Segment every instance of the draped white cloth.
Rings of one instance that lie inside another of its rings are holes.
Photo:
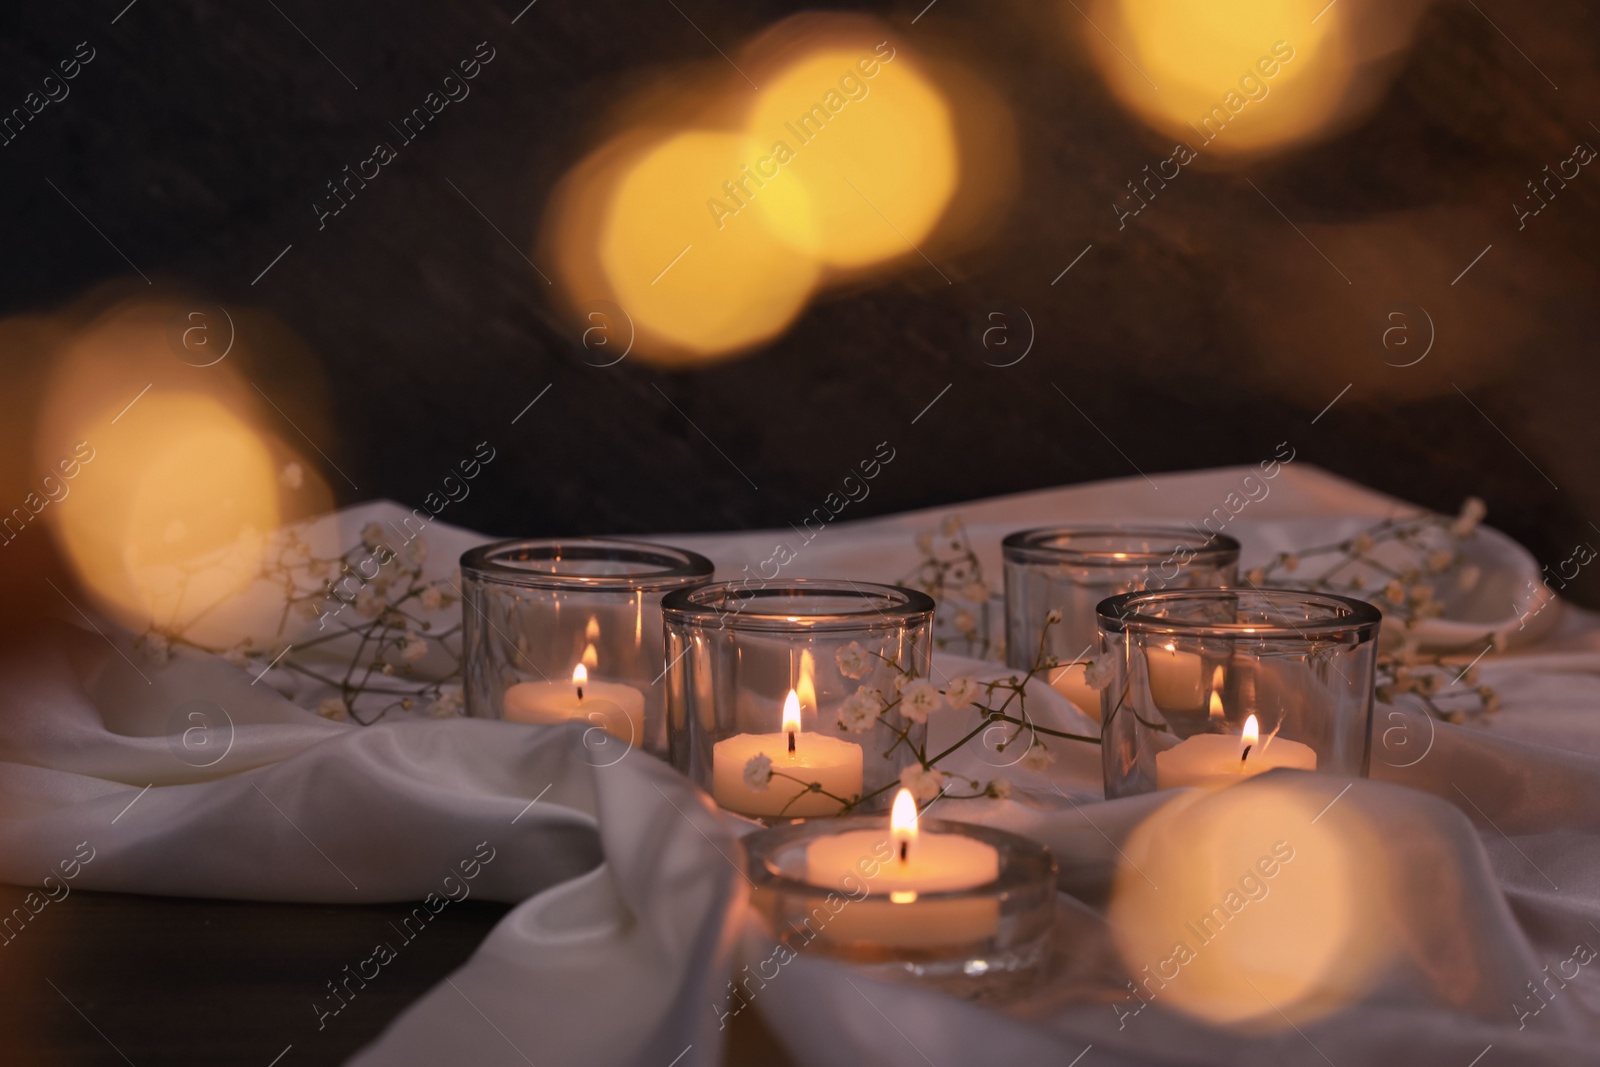
[[[175,895],[328,902],[417,901],[426,915],[467,894],[516,904],[467,963],[393,1022],[356,1064],[717,1065],[729,1011],[758,1009],[798,1063],[928,1065],[969,1063],[1090,1064],[1567,1064],[1600,1060],[1600,972],[1577,947],[1600,945],[1600,624],[1571,608],[1539,643],[1480,664],[1506,704],[1485,726],[1451,727],[1414,716],[1383,721],[1391,731],[1366,782],[1314,777],[1300,787],[1318,820],[1288,831],[1300,853],[1256,910],[1296,908],[1289,874],[1338,860],[1359,887],[1349,944],[1381,945],[1380,961],[1317,1010],[1262,1011],[1249,1026],[1211,1026],[1177,1009],[1179,980],[1130,992],[1139,970],[1120,955],[1115,901],[1132,862],[1152,872],[1172,858],[1138,836],[1172,795],[1101,802],[1098,751],[1071,744],[1047,772],[1018,772],[1012,800],[942,801],[941,816],[1004,826],[1047,842],[1060,862],[1057,956],[1049,981],[1029,999],[996,1009],[873,978],[806,950],[734,1002],[727,984],[772,953],[765,933],[748,911],[738,838],[749,828],[720,814],[672,769],[638,752],[599,767],[576,725],[545,728],[460,719],[359,727],[320,719],[221,659],[185,653],[163,667],[131,663],[100,634],[62,624],[0,654],[0,879],[13,883]],[[1055,522],[1195,518],[1209,513],[1244,473],[1226,470],[1088,485],[973,504],[960,509],[988,567],[1006,530]],[[1397,502],[1296,464],[1231,529],[1258,558],[1306,527],[1389,515]],[[786,573],[891,579],[900,575],[892,547],[938,521],[934,512],[829,527]],[[231,722],[225,755],[207,767],[179,755],[187,701],[220,704]],[[725,577],[769,556],[774,533],[659,538],[711,554]],[[996,668],[939,657],[945,676]],[[1301,904],[1301,920],[1314,928],[1338,917]],[[1182,900],[1187,887],[1163,879],[1155,900]],[[371,519],[377,504],[339,517],[350,530]],[[948,712],[935,731],[959,737],[961,715]],[[451,553],[481,538],[445,530]],[[1083,729],[1078,713],[1059,702],[1050,712]],[[972,753],[974,775],[994,773]]]

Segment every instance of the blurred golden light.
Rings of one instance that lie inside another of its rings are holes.
[[[1281,1025],[1284,1018],[1298,1022],[1351,1004],[1366,990],[1391,947],[1378,905],[1391,879],[1382,865],[1383,849],[1349,806],[1335,817],[1316,821],[1327,806],[1330,791],[1311,776],[1312,785],[1270,775],[1221,791],[1184,790],[1137,827],[1124,845],[1109,910],[1115,945],[1132,983],[1120,1015],[1151,1002],[1217,1024]]]
[[[652,334],[671,345],[701,354],[729,352],[767,340],[783,330],[803,308],[819,277],[817,262],[775,238],[769,220],[779,215],[803,230],[810,218],[805,188],[799,182],[772,182],[741,204],[735,217],[720,213],[711,205],[728,200],[727,190],[764,156],[756,142],[738,134],[696,129],[669,137],[646,150],[620,174],[599,230],[599,264],[612,298],[623,308],[641,334]]]
[[[915,253],[912,246],[925,240],[942,217],[958,185],[960,165],[952,114],[939,90],[911,58],[886,41],[876,46],[836,44],[816,49],[762,79],[762,86],[746,131],[763,151],[757,163],[758,197],[785,186],[804,185],[804,213],[785,206],[770,213],[770,223],[783,241],[833,266],[860,267]]]
[[[1315,6],[1292,0],[1216,0],[1203,4],[1182,4],[1164,0],[1094,0],[1081,15],[1070,7],[1064,13],[1089,46],[1098,68],[1117,97],[1151,126],[1205,154],[1232,155],[1257,153],[1300,140],[1321,131],[1340,111],[1356,70],[1348,33],[1352,2],[1331,6],[1318,15]]]
[[[258,575],[265,539],[280,522],[276,466],[271,452],[247,423],[214,397],[193,393],[151,394],[120,416],[113,436],[104,429],[118,413],[115,406],[85,411],[80,437],[95,441],[93,467],[76,484],[71,502],[52,514],[54,532],[81,581],[111,613],[132,624],[171,624],[242,591]]]

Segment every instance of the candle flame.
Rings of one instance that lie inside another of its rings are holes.
[[[896,890],[890,892],[890,902],[896,904],[903,904],[914,903],[918,897],[917,891],[913,890]]]
[[[1161,646],[1168,652],[1175,655],[1176,651],[1175,643],[1169,642]]]
[[[816,711],[817,702],[814,678],[815,671],[814,658],[811,651],[807,649],[801,651],[796,688],[796,693],[801,707],[808,707]]]
[[[591,614],[586,626],[585,635],[587,641],[592,642],[598,639],[600,634],[600,629],[597,618]]]
[[[580,666],[587,668],[591,668],[597,666],[597,654],[594,644],[587,644],[583,653]]]
[[[1219,665],[1215,670],[1213,675],[1209,705],[1209,718],[1219,721],[1225,718],[1225,710],[1220,695],[1220,690],[1223,685],[1223,668]]]
[[[896,795],[891,812],[891,841],[896,845],[902,862],[907,858],[910,844],[915,841],[918,835],[918,815],[915,800],[910,790],[902,787]]]
[[[588,673],[585,665],[581,662],[573,668],[572,679],[573,684],[580,687],[588,682]]]
[[[1259,726],[1256,714],[1250,714],[1246,721],[1241,738],[1241,764],[1247,759],[1249,751],[1259,742]]]
[[[801,731],[801,709],[797,692],[791,689],[786,697],[783,710],[782,728],[784,732],[793,735]]]

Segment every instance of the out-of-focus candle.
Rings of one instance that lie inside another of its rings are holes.
[[[721,807],[746,815],[772,817],[801,817],[838,814],[842,806],[839,798],[854,800],[863,792],[863,749],[856,743],[801,730],[799,698],[795,690],[790,690],[784,706],[783,728],[779,733],[739,734],[714,744],[712,796]],[[746,780],[745,770],[751,759],[765,755],[771,762],[772,777],[761,788]],[[822,791],[810,791],[810,783],[817,783]]]
[[[999,852],[991,845],[959,833],[923,833],[919,830],[915,803],[910,791],[901,788],[894,803],[888,828],[852,831],[816,839],[806,847],[806,882],[819,886],[839,889],[853,897],[821,931],[830,940],[869,942],[900,947],[942,945],[981,940],[997,932],[1000,907],[995,899],[923,899],[923,895],[972,888],[993,882],[999,875]]]
[[[1156,753],[1157,789],[1185,786],[1218,787],[1231,784],[1275,768],[1288,768],[1313,771],[1317,768],[1317,753],[1307,745],[1289,740],[1269,737],[1266,744],[1260,744],[1258,718],[1253,714],[1248,717],[1242,735],[1220,734],[1200,734],[1187,738],[1172,748]]]
[[[503,697],[504,720],[546,725],[572,721],[581,721],[601,726],[616,737],[631,743],[642,743],[644,736],[644,694],[637,688],[619,683],[589,680],[587,667],[582,661],[574,668],[571,684],[546,681],[517,683],[508,688]]]
[[[1201,657],[1197,654],[1179,650],[1171,642],[1156,648],[1147,649],[1145,653],[1152,701],[1161,709],[1171,711],[1188,711],[1204,707],[1206,702],[1206,688]]]
[[[1101,693],[1088,685],[1086,678],[1086,665],[1076,663],[1052,669],[1048,676],[1048,684],[1081,711],[1098,722],[1101,718]]]

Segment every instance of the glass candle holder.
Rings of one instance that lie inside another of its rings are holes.
[[[964,888],[927,891],[893,889],[897,860],[887,820],[881,815],[797,822],[756,832],[743,838],[754,907],[776,940],[797,952],[817,952],[864,967],[881,976],[907,978],[968,999],[993,1002],[1008,1000],[1029,990],[1046,971],[1055,914],[1056,865],[1046,847],[1028,838],[983,826],[927,819],[921,821],[920,834],[958,838],[965,851],[992,849],[995,876]]]
[[[889,791],[924,742],[926,724],[909,719],[899,710],[897,681],[928,677],[931,656],[934,601],[924,593],[899,587],[847,581],[799,579],[756,586],[739,581],[674,592],[663,600],[671,761],[725,809],[767,821],[886,808]]]
[[[1102,693],[1102,756],[1106,797],[1110,798],[1187,785],[1219,788],[1278,766],[1362,777],[1368,772],[1377,644],[1381,615],[1372,604],[1340,596],[1291,590],[1218,589],[1129,593],[1106,599],[1098,608],[1100,638],[1111,669],[1111,682]]]
[[[462,555],[465,695],[468,715],[542,724],[578,720],[597,728],[595,742],[612,762],[634,746],[660,756],[667,750],[660,602],[669,591],[705,584],[713,578],[713,562],[697,553],[647,543],[593,538],[510,540],[473,548]]]
[[[1006,603],[1006,665],[1025,671],[1052,660],[1062,665],[1048,672],[1049,683],[1087,714],[1099,717],[1099,694],[1085,683],[1083,661],[1099,647],[1096,607],[1105,598],[1124,592],[1176,588],[1215,588],[1235,585],[1240,546],[1233,538],[1201,531],[1162,527],[1103,526],[1039,528],[1011,533],[1002,542]]]

